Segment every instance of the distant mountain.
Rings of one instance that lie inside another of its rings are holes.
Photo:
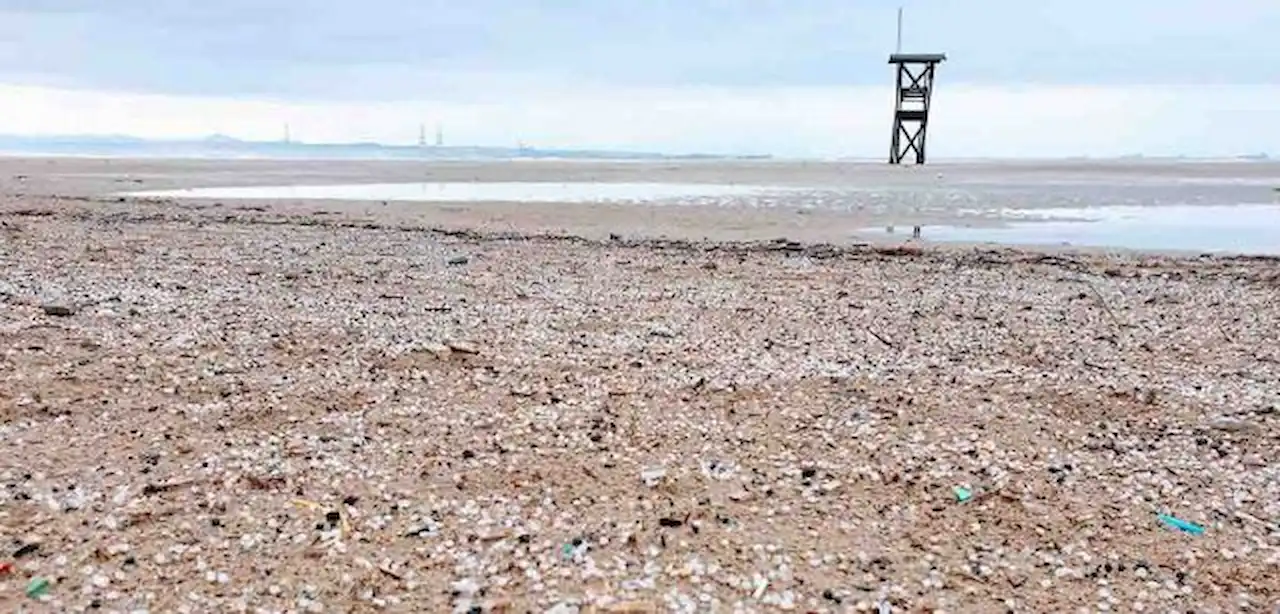
[[[649,152],[560,149],[539,149],[527,147],[443,146],[389,145],[370,142],[344,143],[304,143],[277,141],[245,141],[219,133],[200,139],[170,140],[154,140],[122,135],[65,135],[43,136],[0,135],[0,152],[13,155],[28,155],[128,157],[269,158],[294,159],[311,158],[344,159],[431,159],[441,160],[547,158],[618,160],[711,159],[724,159],[728,157],[710,154],[671,155]],[[758,155],[739,158],[764,159],[769,155]]]

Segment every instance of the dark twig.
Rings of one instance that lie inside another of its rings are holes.
[[[1124,331],[1124,326],[1108,304],[1105,299],[1095,285],[1088,279],[1081,278],[1080,281],[1089,287],[1103,309],[1108,315],[1119,331]]]
[[[882,343],[887,346],[891,348],[896,348],[895,344],[874,330],[869,327],[865,329],[874,337]]]

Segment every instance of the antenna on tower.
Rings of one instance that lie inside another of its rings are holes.
[[[903,18],[903,8],[899,6],[897,13],[897,31],[895,53],[898,54],[902,53]]]

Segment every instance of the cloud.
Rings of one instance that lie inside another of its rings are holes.
[[[621,86],[673,87],[699,85],[742,87],[858,86],[884,82],[884,56],[893,47],[895,3],[830,0],[635,0],[536,2],[532,0],[221,0],[203,3],[168,0],[0,0],[0,81],[185,94],[376,100],[397,97],[429,97],[459,80],[459,75]],[[1227,5],[1201,0],[1038,0],[907,1],[907,50],[949,52],[948,77],[952,82],[1005,85],[1027,83],[1070,85],[1273,83],[1280,80],[1280,63],[1266,60],[1280,54],[1280,4],[1270,0],[1236,0]],[[345,79],[353,75],[360,87],[349,87]]]
[[[508,145],[517,141],[564,146],[882,157],[888,130],[892,74],[884,58],[892,48],[897,3],[842,0],[321,0],[0,0],[0,82],[9,84],[0,100],[0,132],[118,132],[163,136],[220,133],[274,139],[288,121],[297,135],[316,140],[414,140],[419,122],[443,121],[450,141]],[[1278,149],[1280,61],[1280,1],[1238,0],[1223,5],[1203,0],[971,0],[906,0],[906,51],[944,51],[951,57],[941,70],[929,145],[933,156],[975,156],[1164,153],[1209,154]]]

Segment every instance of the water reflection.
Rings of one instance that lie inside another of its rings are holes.
[[[451,202],[583,203],[664,204],[810,209],[851,212],[867,220],[877,219],[900,225],[894,236],[910,237],[913,225],[924,223],[922,239],[934,241],[1113,247],[1148,250],[1177,250],[1280,253],[1280,203],[1262,203],[1258,186],[1246,186],[1248,199],[1236,184],[1189,188],[1175,183],[1155,185],[1125,184],[1063,187],[1050,183],[1038,188],[1011,184],[922,187],[855,185],[817,187],[698,183],[520,182],[436,182],[297,186],[225,187],[137,192],[128,195],[144,197],[280,200],[319,200]],[[953,220],[958,217],[976,220],[973,224],[927,225],[928,220]],[[861,231],[862,235],[886,234],[885,226]],[[1231,204],[1250,200],[1258,204]]]
[[[716,200],[794,191],[796,188],[721,184],[565,182],[438,182],[434,183],[412,183],[200,188],[130,193],[131,196],[176,198],[208,198],[274,200],[313,200],[317,199],[348,200],[446,202],[511,202],[534,203],[583,202],[645,203],[667,201],[679,202]]]
[[[1014,220],[995,225],[956,226],[951,225],[923,226],[921,234],[924,239],[932,241],[1040,245],[1068,245],[1086,247],[1114,247],[1145,250],[1172,250],[1280,254],[1280,205],[1272,204],[1217,205],[1130,207],[1110,207],[1002,210],[986,215],[987,221]],[[867,235],[886,234],[885,228],[864,230]]]

